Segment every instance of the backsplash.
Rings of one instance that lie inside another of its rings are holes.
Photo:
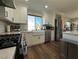
[[[0,33],[5,32],[7,32],[8,31],[7,27],[12,25],[7,22],[1,21],[0,19]],[[20,27],[21,25],[20,31],[27,31],[27,24],[21,24]],[[11,31],[11,27],[10,30],[9,31]]]
[[[20,30],[23,31],[27,31],[28,27],[27,28],[27,24],[21,24],[21,26]]]
[[[1,21],[0,22],[0,33],[3,32],[5,32],[5,22]]]

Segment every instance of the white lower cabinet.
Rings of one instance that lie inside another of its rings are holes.
[[[27,32],[26,37],[27,46],[30,46],[40,44],[45,42],[45,36],[46,35],[42,34],[37,33],[39,34],[34,34],[30,33],[28,34]]]

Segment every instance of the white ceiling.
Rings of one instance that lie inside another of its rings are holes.
[[[30,0],[27,2],[24,1],[26,0],[16,0],[16,1],[21,3],[19,4],[25,4],[25,6],[28,6],[28,9],[34,10],[42,12],[44,12],[44,11],[52,13],[54,11],[58,11],[63,12],[67,13],[65,12],[70,12],[78,9],[77,6],[78,8],[77,4],[78,6],[78,0]],[[43,7],[46,5],[50,6],[46,9]]]

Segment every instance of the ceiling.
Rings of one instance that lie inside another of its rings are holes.
[[[28,9],[35,10],[40,12],[44,12],[45,11],[51,13],[54,11],[58,11],[66,13],[66,12],[70,12],[78,9],[78,5],[77,7],[78,3],[78,0],[30,0],[27,2],[24,0],[15,0],[21,4],[25,4],[25,6],[28,6]],[[47,9],[43,7],[46,5],[48,5],[48,8]]]

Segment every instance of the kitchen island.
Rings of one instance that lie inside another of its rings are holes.
[[[72,43],[78,45],[78,32],[76,31],[70,31],[68,32],[63,32],[63,37],[62,41],[64,41]]]
[[[14,59],[16,48],[17,47],[9,47],[11,48],[0,49],[0,59]]]
[[[78,59],[78,32],[76,31],[77,32],[73,31],[72,31],[70,32],[63,32],[63,38],[61,40],[61,56],[65,57],[63,58],[66,59]]]

